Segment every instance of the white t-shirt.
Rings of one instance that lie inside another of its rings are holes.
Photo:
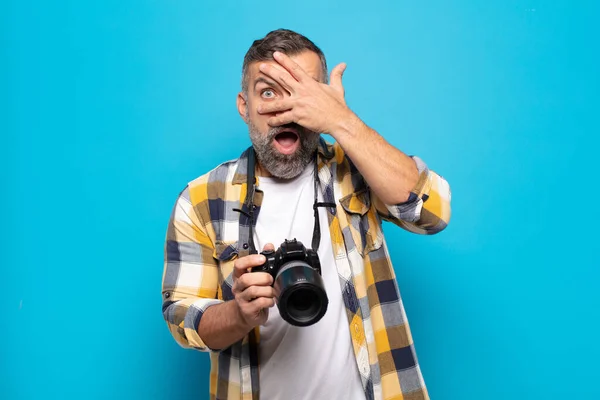
[[[280,317],[277,306],[270,309],[267,323],[260,327],[259,355],[260,359],[260,398],[269,400],[278,399],[294,400],[307,399],[342,399],[347,400],[366,399],[353,350],[348,322],[333,254],[328,221],[325,208],[319,208],[321,239],[318,252],[325,286],[329,302],[327,312],[319,322],[307,327],[297,327],[289,324]],[[264,194],[254,236],[256,248],[261,252],[266,243],[272,243],[276,249],[287,239],[296,239],[302,242],[306,248],[311,248],[314,223],[313,205],[314,201],[314,184],[313,177],[314,165],[310,164],[302,174],[291,180],[259,177],[259,188]],[[318,201],[323,201],[320,192]]]

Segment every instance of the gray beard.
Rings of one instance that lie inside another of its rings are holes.
[[[290,179],[294,178],[302,173],[308,164],[312,161],[314,154],[318,147],[320,135],[304,128],[296,124],[288,124],[284,126],[275,128],[270,128],[267,135],[263,135],[250,120],[248,123],[250,138],[261,166],[267,170],[272,175],[277,178],[284,179]],[[299,132],[300,147],[292,154],[286,155],[279,152],[273,144],[274,137],[283,130],[284,127],[291,127],[292,126]]]

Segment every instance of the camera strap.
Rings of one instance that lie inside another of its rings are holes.
[[[313,231],[312,244],[311,242],[312,249],[317,253],[320,243],[321,235],[318,208],[321,207],[326,207],[335,208],[337,204],[326,202],[318,202],[319,179],[318,176],[318,158],[315,154],[314,173],[314,202],[313,206],[315,222]]]
[[[255,174],[256,158],[254,147],[250,146],[248,150],[247,175],[247,191],[244,203],[247,211],[240,209],[233,209],[240,213],[240,226],[242,223],[242,215],[248,217],[248,227],[249,235],[248,240],[249,254],[256,254],[258,253],[255,247],[253,235],[253,231],[255,223],[255,217],[254,213],[255,209],[254,200],[253,202],[256,186]],[[315,152],[313,182],[314,180],[314,201],[313,208],[315,221],[311,246],[313,251],[317,252],[320,243],[321,235],[318,210],[319,207],[326,207],[335,208],[337,204],[328,202],[318,202],[319,179],[318,178],[318,161],[317,152]]]

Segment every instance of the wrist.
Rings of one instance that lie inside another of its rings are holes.
[[[348,110],[335,119],[333,127],[329,133],[332,137],[338,141],[346,137],[350,137],[355,135],[364,123],[360,119],[356,114],[351,111],[352,110],[346,109]]]
[[[229,302],[233,310],[232,311],[234,318],[235,328],[239,333],[244,335],[248,333],[253,327],[245,319],[242,313],[238,304],[234,299]]]

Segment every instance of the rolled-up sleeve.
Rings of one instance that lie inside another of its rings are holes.
[[[210,351],[197,332],[202,316],[208,307],[223,302],[217,298],[218,286],[218,264],[213,257],[214,246],[207,234],[204,225],[195,213],[189,195],[187,187],[179,196],[172,212],[168,227],[164,255],[164,268],[162,286],[162,306],[163,316],[173,337],[182,347],[193,348],[203,351]]]
[[[406,202],[400,204],[390,205],[384,203],[374,195],[376,208],[381,217],[413,233],[430,235],[440,232],[445,229],[450,220],[451,212],[451,192],[448,182],[438,174],[430,170],[420,158],[413,156],[412,158],[416,163],[419,174],[419,179]]]

